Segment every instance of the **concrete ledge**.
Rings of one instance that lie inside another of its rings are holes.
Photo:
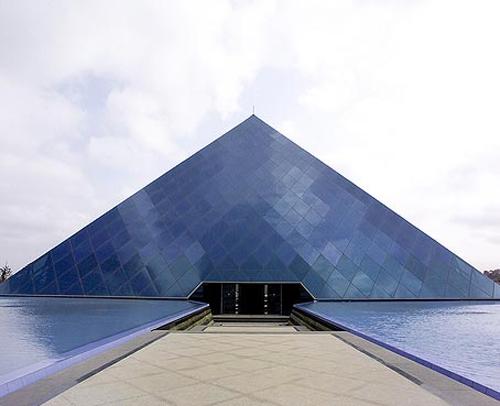
[[[304,313],[293,308],[290,318],[293,323],[307,327],[309,330],[318,331],[340,331],[342,330],[333,326],[329,326],[314,318],[308,316]]]
[[[197,312],[183,316],[165,325],[158,327],[157,330],[183,330],[201,324],[206,324],[212,320],[212,314],[210,309],[207,304],[207,306]]]

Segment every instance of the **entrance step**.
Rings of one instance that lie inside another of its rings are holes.
[[[285,325],[289,323],[289,316],[273,315],[243,315],[227,314],[222,315],[214,315],[213,318],[214,323],[249,323],[247,322],[256,323],[266,323],[283,324]]]
[[[264,324],[244,323],[239,324],[233,323],[221,323],[208,326],[203,331],[203,333],[221,333],[228,334],[235,333],[239,334],[243,333],[248,334],[284,334],[293,334],[298,332],[293,326],[287,325],[281,325],[273,324],[269,323],[265,325]]]

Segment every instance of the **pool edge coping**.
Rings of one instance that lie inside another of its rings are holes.
[[[210,305],[197,302],[198,306],[188,310],[179,311],[170,316],[154,320],[141,325],[84,345],[65,353],[59,358],[54,358],[52,363],[48,364],[42,361],[33,365],[45,364],[40,368],[31,369],[27,371],[29,367],[21,368],[18,372],[26,371],[26,373],[20,375],[0,384],[0,399],[5,396],[25,387],[40,380],[48,377],[67,368],[120,345],[146,333],[181,319],[186,318],[207,309]]]
[[[448,377],[496,400],[500,400],[500,392],[470,379],[462,376],[445,368],[393,346],[377,339],[369,336],[343,324],[329,319],[317,312],[303,307],[304,304],[298,304],[293,307],[318,319],[327,325],[333,326],[339,328],[366,340],[404,357],[420,364],[432,370],[440,373]]]

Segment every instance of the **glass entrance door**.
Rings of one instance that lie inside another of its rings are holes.
[[[209,303],[213,314],[250,314],[289,315],[294,304],[312,300],[312,298],[299,283],[204,283],[189,297],[192,299],[202,301]]]
[[[222,284],[222,314],[239,314],[238,303],[238,284]]]
[[[265,314],[271,314],[279,315],[283,314],[282,311],[282,284],[269,284],[265,285],[265,289],[266,293],[265,302],[266,307],[265,310]]]
[[[262,284],[239,284],[239,288],[238,303],[239,314],[264,314],[264,291],[266,285]]]

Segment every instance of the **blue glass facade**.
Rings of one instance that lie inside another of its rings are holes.
[[[17,273],[6,283],[0,286],[0,293],[25,294],[169,297],[187,297],[202,281],[233,282],[300,282],[316,298],[334,299],[351,298],[500,298],[500,288],[475,269],[336,172],[299,147],[255,116],[251,117],[138,192]]]

